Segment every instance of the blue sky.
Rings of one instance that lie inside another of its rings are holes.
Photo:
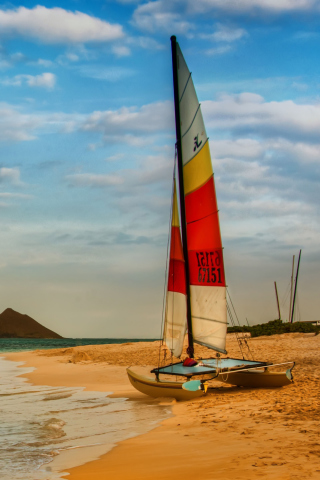
[[[319,166],[320,162],[319,45],[320,2],[309,0],[197,0],[148,1],[130,0],[1,3],[0,8],[0,195],[1,237],[0,281],[2,309],[10,307],[29,315],[65,336],[112,337],[156,337],[160,330],[175,137],[173,107],[170,36],[176,35],[193,76],[209,137],[216,183],[225,256],[227,281],[241,321],[256,323],[277,318],[273,282],[277,281],[281,301],[286,299],[291,272],[291,258],[302,248],[298,309],[303,320],[318,319],[319,251]],[[287,317],[288,306],[284,305],[283,317]]]

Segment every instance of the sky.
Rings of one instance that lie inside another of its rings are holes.
[[[278,317],[274,288],[277,281],[283,319],[288,319],[288,296],[293,256],[302,249],[298,291],[297,318],[304,320],[318,319],[320,306],[319,205],[320,147],[320,0],[92,0],[0,3],[0,250],[0,310],[10,307],[33,318],[66,337],[159,338],[161,328],[175,141],[170,35],[176,36],[193,77],[209,137],[218,200],[227,284],[241,324],[266,322]]]

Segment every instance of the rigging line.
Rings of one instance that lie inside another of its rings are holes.
[[[253,353],[252,353],[250,348],[246,337],[243,331],[242,333],[241,331],[242,335],[242,340],[245,344],[247,348],[248,352],[249,355],[254,359]],[[231,296],[228,289],[226,288],[227,293],[232,306],[234,312],[237,319],[238,325],[241,328],[240,322],[237,315],[234,305],[232,301]]]
[[[280,304],[284,307],[287,301],[290,291],[291,282],[290,280],[287,286],[286,290],[282,298]]]
[[[169,228],[167,244],[166,266],[165,273],[164,289],[163,294],[162,317],[161,325],[160,340],[159,350],[158,367],[159,369],[160,363],[161,347],[163,344],[164,322],[165,312],[166,290],[168,278],[169,250],[170,241],[171,237],[171,229],[173,210],[172,206],[169,222]],[[173,198],[174,192],[175,174],[176,164],[177,152],[175,148],[175,155],[173,173],[172,190],[171,199],[171,203],[173,207]]]
[[[229,304],[227,300],[226,303],[227,309],[229,316],[229,317],[233,326],[235,327],[235,323],[233,317],[231,309]],[[241,342],[238,336],[237,332],[235,332],[236,339],[238,343],[240,351],[242,355],[243,359],[245,358],[243,352]]]
[[[180,103],[182,99],[188,85],[189,81],[191,78],[191,73],[190,71],[189,76],[186,83],[181,96],[179,100],[179,104]]]
[[[198,107],[190,124],[186,131],[182,134],[181,138],[183,138],[188,133],[192,126],[198,113],[200,109],[200,104],[199,102]]]
[[[227,293],[231,304],[237,320],[239,326],[241,327],[240,322],[239,320],[234,306],[229,292],[227,288],[226,289]]]

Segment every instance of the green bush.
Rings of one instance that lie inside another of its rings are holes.
[[[277,319],[264,324],[255,325],[251,327],[246,326],[242,326],[228,327],[227,332],[232,333],[249,332],[251,333],[251,337],[255,337],[267,335],[268,336],[278,334],[288,333],[293,332],[312,333],[313,332],[317,334],[320,332],[320,326],[316,326],[310,323],[300,322],[288,323],[284,323],[280,320]]]

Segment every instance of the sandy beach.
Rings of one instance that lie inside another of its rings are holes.
[[[249,344],[255,359],[277,362],[295,360],[294,384],[278,389],[253,390],[226,386],[215,383],[216,390],[205,397],[187,402],[172,402],[173,416],[148,433],[122,442],[110,452],[91,462],[68,470],[67,479],[72,480],[102,480],[109,477],[120,480],[172,479],[178,476],[200,479],[254,479],[259,478],[287,480],[309,478],[320,479],[320,430],[319,426],[320,398],[319,382],[320,376],[320,337],[312,334],[293,333],[251,339]],[[147,371],[158,362],[158,342],[142,342],[117,345],[86,346],[65,349],[5,354],[8,359],[25,362],[24,366],[35,367],[34,371],[25,375],[34,385],[67,386],[83,386],[86,390],[112,392],[114,396],[125,397],[133,401],[140,402],[143,409],[147,398],[132,388],[126,376],[126,367],[132,364]],[[229,356],[239,357],[238,346],[234,335],[228,335],[227,346]],[[205,349],[198,348],[198,355],[207,355]],[[154,402],[166,402],[160,399]]]

